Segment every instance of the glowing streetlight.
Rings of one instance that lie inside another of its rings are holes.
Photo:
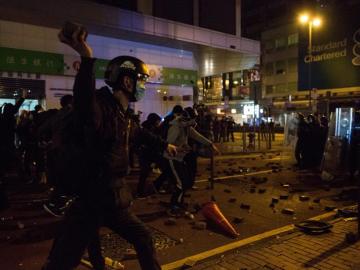
[[[308,23],[309,19],[309,15],[307,14],[301,14],[299,17],[300,24],[301,23],[303,24]]]
[[[304,25],[308,25],[309,44],[308,45],[308,53],[310,57],[310,60],[312,57],[312,37],[313,27],[317,28],[321,26],[322,22],[321,18],[317,17],[313,17],[313,16],[306,13],[302,13],[304,14],[300,14],[298,19],[300,23]],[[311,108],[312,99],[311,95],[312,93],[311,80],[311,59],[309,63],[308,62],[309,68],[308,78],[309,96],[309,107]]]
[[[320,18],[314,18],[312,21],[312,25],[316,27],[322,26],[321,25],[322,22]]]

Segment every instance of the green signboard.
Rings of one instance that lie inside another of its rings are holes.
[[[95,63],[95,77],[98,79],[103,79],[106,68],[109,61],[110,60],[101,59],[97,59]]]
[[[50,53],[26,50],[0,47],[0,70],[10,72],[24,72],[45,74],[75,76],[77,68],[72,71],[67,70],[70,68],[74,68],[74,61],[80,61],[80,57],[72,56],[65,56],[61,54]],[[169,85],[183,85],[192,86],[197,79],[197,71],[191,70],[186,70],[174,68],[162,68],[158,66],[160,68],[162,77],[161,83]],[[103,59],[98,59],[95,63],[95,74],[96,78],[100,79],[104,78],[104,73],[109,60]],[[65,65],[67,69],[65,71]]]
[[[59,54],[41,52],[8,48],[0,47],[0,71],[22,72],[37,73],[43,74],[62,75],[64,74],[64,59],[63,55]]]
[[[164,84],[173,85],[192,85],[196,82],[197,78],[197,72],[193,70],[187,70],[172,68],[168,68],[164,67],[162,71],[163,78],[163,82]]]

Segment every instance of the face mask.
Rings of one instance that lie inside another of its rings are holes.
[[[133,95],[133,101],[136,102],[142,100],[145,95],[145,81],[137,80],[135,91]]]

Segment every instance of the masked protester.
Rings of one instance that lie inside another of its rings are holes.
[[[169,128],[167,132],[167,141],[177,146],[179,150],[175,156],[171,156],[167,153],[164,153],[164,156],[167,161],[168,171],[170,172],[169,179],[172,179],[175,187],[175,189],[172,195],[170,203],[171,206],[168,212],[170,216],[181,216],[185,207],[184,202],[184,197],[186,190],[193,186],[191,174],[184,158],[191,150],[187,139],[190,138],[201,144],[211,147],[216,153],[218,150],[214,144],[194,129],[195,120],[190,118],[180,105],[176,105],[173,109],[173,119],[169,124]]]
[[[144,96],[145,84],[148,74],[147,66],[139,59],[128,56],[119,56],[110,61],[105,72],[105,81],[108,86],[95,91],[95,81],[94,68],[96,60],[93,56],[92,50],[85,41],[86,33],[80,28],[70,36],[62,30],[59,34],[60,40],[67,44],[80,54],[81,58],[80,68],[76,76],[73,91],[73,120],[65,131],[71,132],[60,140],[67,149],[59,152],[67,166],[66,170],[74,173],[69,188],[76,198],[66,213],[60,231],[55,240],[47,261],[43,269],[50,270],[56,269],[67,270],[74,269],[78,265],[86,247],[95,241],[99,227],[106,226],[134,245],[141,268],[148,270],[157,270],[161,269],[156,256],[152,236],[146,227],[129,209],[132,198],[124,180],[128,171],[129,161],[129,140],[138,140],[157,149],[169,152],[170,156],[176,153],[175,147],[141,129],[134,124],[132,115],[129,110],[129,102],[136,102]],[[104,266],[99,266],[95,269],[103,270]]]

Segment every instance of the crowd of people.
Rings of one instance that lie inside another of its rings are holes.
[[[310,114],[305,118],[304,114],[299,113],[298,116],[297,137],[297,141],[295,149],[295,157],[297,161],[297,165],[301,168],[315,168],[320,166],[321,164],[325,148],[325,146],[328,134],[328,121],[327,117],[323,116],[316,115]]]

